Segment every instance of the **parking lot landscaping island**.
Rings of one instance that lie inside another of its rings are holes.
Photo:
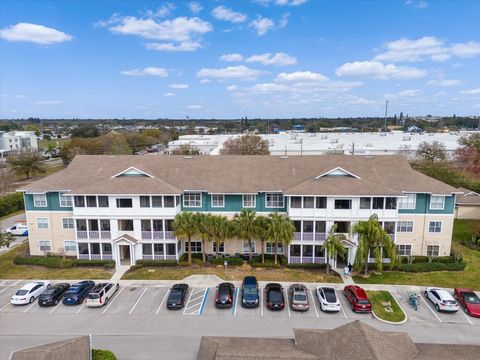
[[[389,291],[367,291],[367,294],[372,305],[372,311],[375,317],[390,323],[396,323],[401,324],[406,320],[406,316],[404,312],[395,299]]]

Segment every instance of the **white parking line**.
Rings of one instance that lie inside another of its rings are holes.
[[[142,292],[133,306],[130,311],[129,314],[130,315],[133,311],[143,296],[144,294],[147,290],[147,288],[144,288]]]
[[[460,305],[458,306],[459,310],[470,324],[473,325],[473,322],[469,319],[468,314],[467,316]]]
[[[236,317],[237,307],[238,291],[239,293],[238,288],[235,288],[235,299],[234,301],[232,315]]]
[[[314,307],[315,313],[317,318],[319,317],[316,305],[316,296],[313,295],[313,294],[317,295],[315,294],[317,293],[310,291],[310,293]]]
[[[0,312],[6,308],[6,307],[10,305],[10,303],[8,303],[5,305],[1,308],[0,307]]]
[[[261,315],[263,318],[264,313],[263,304],[263,290],[259,292],[259,300],[261,304]]]
[[[35,304],[35,302],[33,302],[28,306],[27,307],[24,311],[24,313],[27,313]]]
[[[115,295],[114,299],[113,297],[112,299],[102,313],[103,315],[106,312],[113,303],[118,297],[120,294],[125,288],[123,286]]]
[[[75,313],[79,314],[78,313],[86,306],[86,300],[85,299],[81,306],[80,308],[79,306],[79,308]]]
[[[288,313],[288,316],[291,317],[291,313],[289,304],[288,295],[288,293],[286,297],[285,296]]]
[[[167,298],[170,292],[169,290],[168,290],[161,302],[155,313],[157,315],[162,307],[162,306]]]
[[[8,289],[8,287],[6,287],[6,288],[0,291],[0,294],[4,292],[4,291]]]
[[[192,290],[187,301],[187,305],[190,301],[191,297],[193,293],[193,290]],[[183,312],[184,315],[186,313],[184,312],[188,309],[187,308],[186,306]]]
[[[50,314],[54,312],[60,305],[61,303],[62,305],[62,301],[59,301],[57,305],[52,308],[49,312]]]
[[[421,296],[420,297],[426,305],[430,310],[435,317],[440,321],[438,322],[442,322],[442,321],[432,308],[430,306],[426,300]]]

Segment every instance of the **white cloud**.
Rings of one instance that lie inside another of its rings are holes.
[[[162,95],[168,97],[175,96],[175,94],[171,92],[167,92],[169,93],[165,93]]]
[[[61,101],[55,100],[38,100],[40,101],[35,101],[34,104],[41,105],[56,105],[61,104]]]
[[[165,68],[153,67],[145,67],[147,68],[139,69],[139,68],[131,70],[127,70],[121,71],[122,76],[123,75],[130,76],[154,76],[161,77],[163,78],[168,77],[168,72]]]
[[[243,65],[234,66],[223,68],[203,68],[197,72],[197,77],[201,78],[224,79],[252,80],[256,79],[261,75],[261,71],[247,67]]]
[[[268,53],[258,55],[254,55],[245,60],[249,63],[259,62],[265,65],[273,65],[280,66],[293,65],[297,63],[297,59],[292,56],[282,52],[274,54]]]
[[[367,105],[375,103],[375,101],[369,100],[359,97],[353,96],[351,100],[349,100],[349,104],[356,105]]]
[[[462,94],[471,95],[480,95],[480,88],[476,88],[476,89],[467,90],[459,92]]]
[[[423,9],[428,7],[429,5],[427,1],[423,0],[406,0],[405,3],[405,5],[408,5],[413,6],[417,8]]]
[[[200,43],[195,41],[191,41],[187,42],[181,42],[177,44],[173,43],[147,43],[145,46],[147,49],[152,50],[172,52],[181,52],[185,51],[186,52],[195,51],[203,46]]]
[[[282,13],[281,19],[279,21],[279,26],[280,28],[284,28],[286,27],[288,23],[288,19],[290,15],[289,13],[284,13],[283,15]]]
[[[164,17],[170,15],[172,11],[176,8],[174,4],[172,3],[164,3],[164,4],[155,10],[147,10],[144,12],[146,17]]]
[[[189,2],[189,8],[192,13],[196,14],[200,12],[203,8],[200,4],[200,3],[192,1],[193,2]]]
[[[187,84],[171,84],[170,83],[169,88],[176,89],[186,89],[190,86]]]
[[[296,71],[298,72],[286,73],[282,73],[278,74],[275,80],[281,82],[324,82],[329,80],[329,78],[319,73],[315,73],[310,71]]]
[[[254,28],[257,33],[257,35],[261,36],[264,35],[274,27],[274,23],[271,19],[259,16],[249,24],[249,26]]]
[[[13,99],[21,99],[25,98],[25,95],[21,94],[12,95],[6,94],[2,94],[1,96],[2,98]]]
[[[8,41],[17,42],[33,42],[33,43],[46,45],[64,42],[73,40],[73,36],[52,28],[30,23],[18,23],[18,24],[9,26],[0,30],[0,38]]]
[[[467,43],[461,43],[453,44],[451,47],[451,52],[456,56],[463,58],[473,57],[479,55],[480,55],[480,43],[472,41],[471,41]]]
[[[194,104],[190,105],[189,104],[188,109],[202,109],[203,107],[202,105]]]
[[[336,74],[339,76],[346,76],[370,78],[383,79],[381,80],[390,79],[413,79],[422,77],[426,75],[425,71],[417,68],[410,67],[398,66],[391,64],[384,65],[383,63],[376,61],[357,61],[355,62],[346,63],[336,69]]]
[[[288,87],[284,85],[275,83],[261,83],[253,85],[249,90],[252,92],[257,93],[267,93],[282,92],[288,90]]]
[[[272,4],[280,6],[298,6],[306,3],[310,0],[254,0],[254,2],[258,3],[265,6]]]
[[[232,53],[234,54],[223,54],[220,58],[221,61],[230,62],[236,62],[243,61],[243,57],[242,55],[237,53]]]
[[[448,87],[460,85],[462,84],[462,81],[453,79],[439,79],[435,80],[431,80],[427,83],[432,86],[443,87]]]
[[[233,10],[222,5],[215,7],[212,11],[212,16],[218,20],[228,21],[234,23],[239,23],[243,22],[248,18],[245,14],[238,12],[233,11]]]
[[[238,88],[238,86],[236,85],[229,85],[228,87],[227,85],[227,89],[226,87],[227,91],[228,91],[232,92],[237,90]]]
[[[199,81],[201,84],[207,84],[212,82],[212,80],[208,79],[203,79]]]

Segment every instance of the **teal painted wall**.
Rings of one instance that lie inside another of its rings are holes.
[[[455,199],[453,195],[445,197],[445,205],[443,210],[430,210],[430,194],[416,194],[416,209],[399,209],[399,214],[453,214],[455,206]]]
[[[72,207],[60,207],[60,200],[58,192],[48,192],[47,195],[47,207],[34,207],[33,194],[24,194],[25,206],[26,211],[73,211]]]

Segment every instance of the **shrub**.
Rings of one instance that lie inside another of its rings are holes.
[[[116,264],[114,260],[96,260],[78,259],[74,259],[73,262],[73,266],[79,266],[79,267],[83,266],[87,267],[94,266],[94,267],[98,266],[102,266],[106,268],[114,268]]]
[[[106,350],[92,349],[92,360],[117,360],[117,358],[114,354],[113,352]]]
[[[256,263],[251,263],[251,266],[255,268],[280,268],[281,266],[281,264],[279,263],[275,264],[273,260],[266,260],[265,263],[260,263],[262,262]]]
[[[15,192],[4,195],[0,197],[0,217],[2,217],[23,209],[24,209],[23,193]]]
[[[192,253],[192,259],[197,259],[202,260],[203,258],[202,253]],[[188,261],[188,253],[183,253],[179,260],[181,262]]]
[[[454,263],[460,261],[461,261],[461,257],[455,258],[456,257],[452,255],[450,256],[445,256],[433,257],[432,259],[432,263]],[[430,259],[426,256],[414,256],[413,264],[420,263],[428,263]],[[407,264],[408,262],[408,258],[406,257],[401,257],[401,263],[403,264]]]
[[[28,257],[16,256],[13,260],[14,264],[21,265],[34,265],[41,266],[49,268],[71,268],[73,265],[73,260],[68,258],[56,257],[50,256],[44,257],[38,256]]]
[[[146,266],[153,267],[161,267],[176,266],[178,265],[176,261],[172,260],[136,260],[136,265],[140,267]]]
[[[296,269],[326,269],[326,264],[324,263],[305,263],[303,264],[297,263],[293,264],[287,264],[287,268]]]
[[[286,266],[288,262],[286,257],[284,255],[278,254],[277,258],[278,264],[283,265],[281,266]],[[259,256],[253,257],[251,261],[249,261],[249,265],[250,263],[253,267],[255,263],[261,263],[261,259],[262,259],[261,255]],[[265,254],[264,257],[266,262],[271,261],[273,262],[274,260],[274,255],[272,254]]]
[[[455,263],[450,263],[434,262],[430,263],[426,262],[422,263],[404,264],[400,264],[398,268],[399,271],[408,272],[421,272],[444,271],[460,271],[465,269],[466,263],[462,261]]]
[[[222,258],[214,258],[209,260],[209,264],[210,263],[214,265],[224,265],[224,261],[227,261],[228,265],[243,265],[244,263],[244,262],[243,258],[226,258],[220,257]]]

